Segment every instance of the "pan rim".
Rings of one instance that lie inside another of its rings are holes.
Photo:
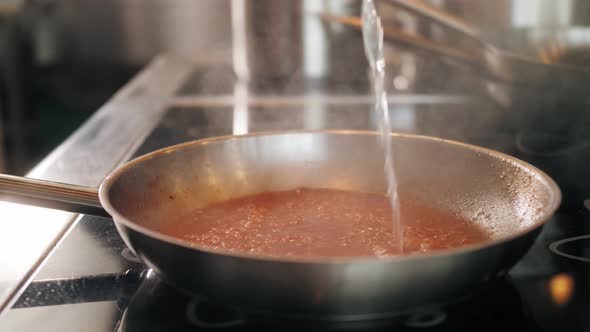
[[[557,210],[561,203],[562,193],[556,182],[546,173],[534,166],[524,161],[501,152],[471,144],[427,135],[391,132],[390,136],[444,143],[492,156],[506,161],[528,172],[544,184],[551,194],[550,203],[538,217],[534,219],[530,226],[513,234],[496,239],[492,239],[477,243],[464,246],[425,253],[412,253],[396,256],[375,257],[371,256],[350,257],[280,257],[265,255],[255,255],[211,248],[199,245],[157,232],[139,224],[125,217],[114,208],[109,197],[109,190],[113,183],[129,169],[147,160],[176,151],[198,146],[252,137],[289,135],[290,134],[319,134],[342,135],[380,135],[378,131],[368,130],[276,130],[274,131],[263,131],[240,135],[225,135],[189,141],[161,148],[135,158],[121,165],[110,172],[101,183],[98,190],[100,202],[105,210],[112,216],[115,223],[120,224],[150,238],[196,251],[214,255],[257,261],[296,264],[328,264],[389,263],[439,258],[467,254],[497,246],[527,235],[542,227]]]

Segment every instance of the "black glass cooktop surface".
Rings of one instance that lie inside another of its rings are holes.
[[[567,199],[571,207],[561,209],[544,228],[532,249],[505,277],[490,284],[488,288],[475,291],[472,297],[447,306],[427,308],[422,311],[379,321],[330,322],[286,320],[270,316],[252,316],[239,309],[222,306],[178,291],[160,281],[157,275],[148,269],[126,248],[110,219],[87,216],[83,216],[49,259],[12,309],[0,321],[0,331],[28,331],[34,329],[47,331],[152,331],[237,330],[252,328],[282,330],[314,329],[318,330],[449,331],[590,331],[590,237],[590,206],[580,194]],[[140,155],[158,148],[190,140],[242,131],[312,128],[370,129],[373,125],[367,105],[324,106],[311,115],[309,109],[292,106],[273,108],[262,106],[248,108],[244,119],[244,110],[222,106],[171,108],[135,154]],[[529,158],[519,128],[504,111],[479,107],[477,116],[472,115],[472,106],[449,104],[442,105],[424,104],[416,105],[404,103],[390,107],[397,131],[408,131],[460,140],[485,146],[529,160],[550,171],[541,161],[546,155],[533,154],[535,158]],[[535,148],[547,146],[537,141]],[[559,181],[561,173],[552,173]]]

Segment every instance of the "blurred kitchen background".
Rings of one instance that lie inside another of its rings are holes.
[[[0,0],[0,41],[1,71],[0,109],[2,113],[0,166],[5,173],[23,174],[69,135],[156,55],[166,52],[215,57],[217,53],[225,53],[229,58],[231,43],[230,1],[206,0],[105,0]]]
[[[198,61],[227,62],[237,76],[253,81],[276,83],[271,76],[277,73],[291,77],[321,78],[338,92],[338,81],[345,87],[368,81],[360,36],[350,29],[334,24],[322,24],[312,13],[325,12],[340,15],[359,15],[361,1],[353,0],[105,0],[0,0],[0,110],[1,114],[0,169],[3,173],[24,174],[44,156],[58,145],[155,56],[166,53],[178,54]],[[590,2],[570,0],[479,0],[430,0],[429,3],[474,23],[487,32],[502,31],[508,27],[575,26],[585,27],[590,23]],[[452,92],[473,93],[458,86],[455,92],[449,80],[466,80],[464,75],[449,76],[456,68],[435,57],[417,55],[404,49],[388,47],[388,70],[393,73],[388,82],[392,93],[445,93]],[[448,38],[441,29],[385,4],[378,0],[380,11],[386,22],[409,32],[418,32],[434,38]],[[279,53],[284,47],[301,51]],[[306,88],[321,90],[323,85],[312,85]],[[265,68],[274,68],[271,74]]]

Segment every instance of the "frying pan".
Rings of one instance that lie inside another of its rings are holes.
[[[251,312],[303,318],[328,319],[370,319],[399,314],[432,305],[442,305],[472,294],[496,277],[504,274],[531,246],[542,226],[558,208],[561,194],[554,181],[535,167],[514,158],[488,149],[430,137],[392,133],[392,147],[395,151],[400,196],[409,195],[432,206],[453,211],[476,223],[490,234],[489,241],[450,250],[381,258],[280,258],[228,252],[221,249],[200,246],[161,234],[153,230],[160,223],[165,223],[168,216],[219,201],[248,194],[305,186],[386,193],[382,151],[377,133],[364,131],[304,131],[300,132],[275,132],[213,138],[185,143],[156,151],[133,160],[115,169],[104,180],[98,190],[4,175],[0,182],[1,199],[59,208],[77,212],[110,215],[126,245],[167,283],[185,291]]]

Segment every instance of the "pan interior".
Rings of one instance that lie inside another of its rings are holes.
[[[298,187],[326,188],[386,193],[382,154],[378,142],[378,136],[373,133],[335,132],[301,132],[245,136],[192,143],[161,151],[131,163],[117,172],[107,184],[107,199],[115,212],[133,223],[150,228],[191,210],[215,202],[254,193],[292,189]],[[554,210],[559,199],[558,191],[546,176],[528,165],[494,152],[441,140],[412,135],[395,135],[392,142],[400,194],[428,205],[452,211],[472,221],[488,232],[493,239],[501,239],[536,227],[543,223]]]

